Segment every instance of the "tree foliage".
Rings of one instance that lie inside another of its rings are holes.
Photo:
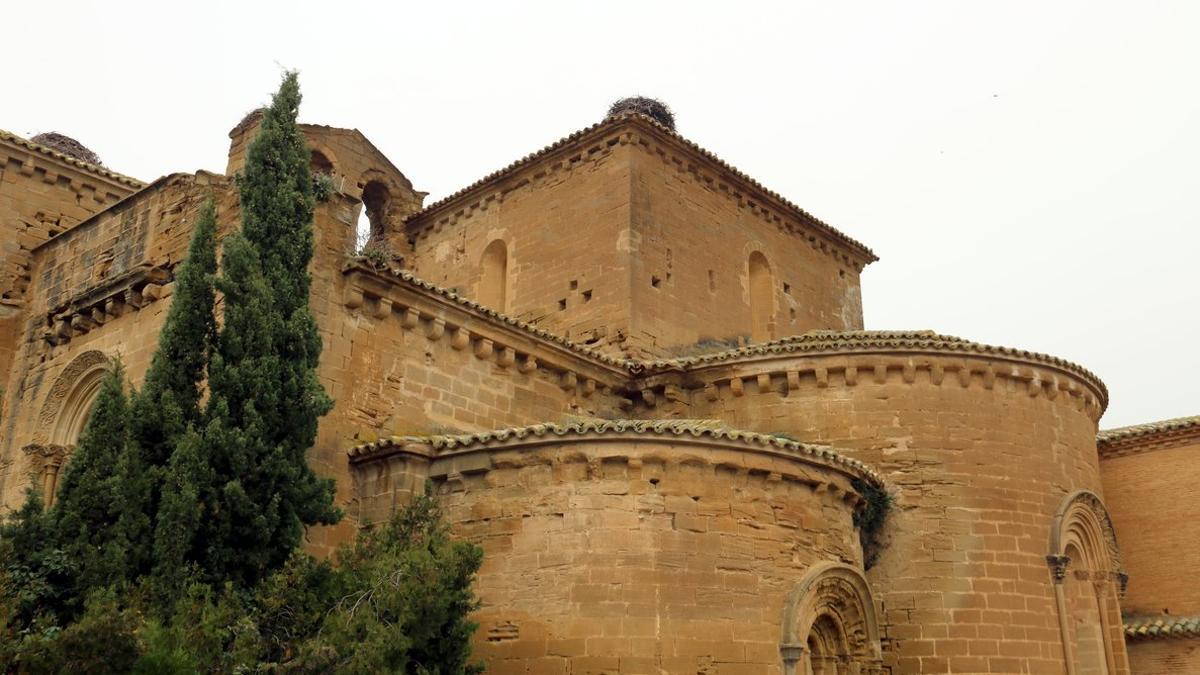
[[[243,228],[223,241],[220,276],[217,272],[216,209],[211,200],[201,208],[186,258],[177,271],[172,303],[141,390],[128,393],[120,365],[104,379],[89,421],[62,479],[57,503],[48,512],[34,490],[23,507],[0,522],[0,672],[194,673],[199,672],[383,672],[462,675],[481,671],[469,662],[469,639],[476,626],[466,618],[477,604],[469,585],[481,562],[480,548],[449,539],[431,497],[419,500],[339,553],[337,565],[313,559],[299,548],[305,527],[336,522],[342,514],[333,506],[333,481],[316,477],[305,457],[316,438],[318,420],[333,405],[315,375],[322,344],[308,305],[313,238],[314,184],[308,170],[309,153],[296,124],[300,95],[295,73],[288,73],[265,115],[239,182]],[[215,302],[218,291],[224,297],[219,330]]]
[[[215,482],[202,498],[211,506],[199,535],[204,542],[203,570],[211,576],[250,586],[284,563],[300,540],[306,525],[335,523],[341,515],[333,505],[333,481],[316,477],[305,457],[315,440],[318,420],[333,406],[315,374],[322,344],[308,302],[311,281],[308,270],[313,248],[312,216],[315,202],[307,149],[296,123],[300,94],[295,73],[289,73],[263,116],[260,132],[249,148],[245,172],[239,181],[243,229],[224,240],[223,273],[217,284],[225,299],[224,325],[216,342],[208,372],[210,393],[202,452],[211,464]]]

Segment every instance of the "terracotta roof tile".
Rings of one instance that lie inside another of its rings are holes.
[[[815,331],[765,343],[702,355],[652,361],[645,364],[649,371],[676,369],[739,360],[752,357],[810,352],[815,353],[842,351],[856,349],[895,349],[899,350],[930,349],[946,352],[959,352],[989,356],[1007,356],[1042,363],[1071,371],[1092,382],[1107,400],[1107,389],[1094,373],[1074,363],[1052,356],[1024,350],[978,343],[954,336],[944,335],[926,331]]]
[[[718,422],[709,420],[622,420],[614,421],[591,419],[564,424],[548,423],[473,433],[420,436],[396,436],[354,446],[347,451],[352,459],[365,459],[384,449],[412,443],[427,444],[439,454],[448,451],[485,447],[512,441],[536,440],[544,438],[600,435],[638,434],[712,439],[747,446],[768,447],[803,456],[843,469],[876,485],[883,485],[883,480],[870,467],[860,461],[848,458],[832,447],[805,443],[774,435],[731,429]]]
[[[58,161],[101,176],[135,189],[139,189],[145,186],[143,182],[131,177],[111,171],[103,167],[85,162],[43,145],[30,141],[8,131],[0,130],[0,141],[6,141],[52,158]]]
[[[1186,638],[1200,637],[1200,616],[1185,616],[1152,615],[1127,617],[1124,622],[1125,635],[1129,639]]]
[[[863,244],[817,218],[778,193],[767,188],[751,177],[704,148],[644,114],[630,112],[608,117],[597,123],[573,133],[496,171],[408,216],[404,221],[412,222],[436,210],[485,185],[510,174],[592,133],[631,121],[647,125],[705,157],[754,188],[762,192],[799,216],[801,220],[814,227],[836,241],[856,251],[870,262],[878,260],[874,252]]]
[[[1200,432],[1200,415],[1184,417],[1103,430],[1097,434],[1097,440],[1102,443],[1111,443],[1172,432],[1183,431],[1194,429]]]

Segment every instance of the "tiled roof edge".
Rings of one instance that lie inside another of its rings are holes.
[[[1097,434],[1097,442],[1103,445],[1113,444],[1138,439],[1147,439],[1157,436],[1193,430],[1200,434],[1200,415],[1195,416],[1183,417],[1103,430]]]
[[[615,358],[579,344],[568,339],[484,306],[455,292],[419,278],[406,270],[393,268],[389,266],[382,269],[366,262],[362,257],[350,261],[343,269],[343,274],[355,270],[382,275],[386,275],[422,290],[442,297],[464,308],[486,316],[500,323],[528,333],[540,339],[552,342],[580,355],[600,362],[608,366],[630,371],[632,361]]]
[[[842,469],[877,486],[883,486],[884,480],[865,463],[847,457],[832,447],[800,442],[773,435],[733,429],[704,420],[588,420],[564,425],[553,423],[547,423],[473,433],[421,436],[395,436],[355,446],[346,451],[350,458],[356,460],[366,459],[384,449],[415,443],[429,445],[437,454],[454,450],[477,448],[513,440],[616,434],[644,434],[685,438],[709,438],[714,440],[779,449],[806,456]]]
[[[50,157],[58,161],[122,184],[134,189],[140,189],[146,185],[142,181],[72,157],[48,147],[34,142],[7,131],[0,129],[0,139]]]
[[[839,243],[854,250],[871,262],[878,260],[878,256],[867,246],[821,220],[778,193],[764,186],[756,180],[693,141],[666,127],[647,115],[633,112],[628,112],[608,117],[601,121],[570,134],[498,170],[492,172],[461,189],[428,205],[421,210],[406,217],[404,222],[410,222],[436,211],[485,185],[511,174],[523,167],[533,163],[589,134],[630,121],[641,123],[697,152],[746,183],[800,216],[804,222],[813,226]]]
[[[1070,361],[1037,352],[973,342],[959,337],[938,334],[932,331],[815,331],[755,345],[688,357],[650,361],[645,364],[649,373],[729,362],[760,356],[791,354],[807,352],[818,353],[865,347],[907,349],[933,349],[970,354],[989,355],[1018,358],[1068,370],[1093,383],[1107,401],[1108,392],[1104,384],[1094,373]]]
[[[1135,639],[1191,638],[1200,637],[1200,616],[1184,616],[1150,615],[1148,616],[1134,616],[1126,618],[1124,622],[1124,631],[1127,639]]]

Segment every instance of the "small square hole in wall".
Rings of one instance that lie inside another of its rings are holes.
[[[572,280],[569,282],[569,286],[570,290],[576,290],[578,287],[578,280]]]
[[[651,286],[655,288],[659,287],[661,283],[661,279],[656,276],[652,276],[651,281]]]
[[[791,291],[791,287],[789,283],[785,282],[783,284],[783,292],[790,295]]]
[[[839,269],[839,277],[845,278],[845,270],[843,269]]]
[[[564,299],[560,299],[558,302],[558,307],[559,311],[564,311],[567,307],[567,301],[564,297]]]
[[[592,290],[591,289],[583,291],[582,296],[584,303],[589,302],[592,298]]]

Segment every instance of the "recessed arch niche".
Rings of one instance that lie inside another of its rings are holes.
[[[824,562],[813,565],[791,591],[785,604],[781,653],[785,675],[873,675],[883,671],[878,625],[873,598],[868,584],[861,572],[852,566],[836,562]]]

